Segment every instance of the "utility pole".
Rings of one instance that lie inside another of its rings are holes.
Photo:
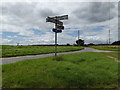
[[[109,45],[110,43],[110,1],[109,4],[109,36],[108,34],[109,38]]]
[[[79,29],[78,31],[78,41],[79,39]]]
[[[19,43],[17,43],[17,46],[19,46]]]
[[[110,43],[110,28],[109,30],[109,45]]]
[[[80,46],[79,37],[79,29],[78,32],[78,46]]]

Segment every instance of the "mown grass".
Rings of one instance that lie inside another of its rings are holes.
[[[117,46],[113,45],[107,45],[109,46],[105,45],[103,46],[90,46],[93,48],[101,50],[105,50],[116,51],[120,51],[120,46],[116,45]]]
[[[4,64],[2,68],[3,78],[3,87],[6,88],[118,88],[118,82],[117,84],[118,78],[118,63],[111,59],[107,58],[108,57],[104,55],[101,53],[91,52],[87,52],[85,53],[79,53],[63,55],[58,56],[59,61],[57,61],[53,58],[55,57],[49,57],[37,59],[21,61],[11,64],[5,65]]]
[[[17,46],[7,45],[3,45],[2,48],[2,57],[10,57],[17,56],[32,55],[40,54],[53,53],[55,51],[55,47],[53,46]],[[83,47],[71,46],[58,46],[57,52],[72,51],[79,50],[83,49]]]
[[[119,57],[120,53],[120,52],[102,52],[102,54],[104,54],[106,56],[110,56],[115,58],[120,61],[120,55]]]

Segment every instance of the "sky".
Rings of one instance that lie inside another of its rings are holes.
[[[58,33],[58,44],[66,44],[68,43],[73,45],[78,38],[78,33],[77,35],[78,29],[80,33],[79,37],[84,40],[86,44],[90,43],[99,44],[104,44],[108,43],[109,36],[109,31],[110,29],[110,33],[111,43],[119,40],[118,37],[118,3],[116,2],[79,2],[75,0],[65,1],[67,2],[61,1],[63,2],[53,0],[52,2],[45,0],[47,1],[41,2],[43,1],[35,2],[25,1],[25,0],[21,2],[17,2],[15,1],[9,2],[5,0],[7,2],[4,2],[0,3],[0,22],[1,20],[0,27],[0,32],[2,44],[9,45],[15,45],[18,43],[22,45],[43,44],[54,44],[54,32],[52,32],[52,28],[54,28],[54,23],[46,22],[46,18],[49,16],[50,17],[66,15],[68,15],[68,20],[61,20],[63,23],[65,29],[61,31],[63,32],[62,33]]]

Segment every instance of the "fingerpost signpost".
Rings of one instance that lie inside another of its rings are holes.
[[[53,32],[55,32],[55,56],[57,56],[57,33],[62,33],[62,30],[64,30],[63,22],[59,21],[61,20],[65,20],[68,19],[68,15],[64,15],[62,16],[48,17],[46,18],[46,22],[50,22],[55,23],[55,28],[52,29]]]

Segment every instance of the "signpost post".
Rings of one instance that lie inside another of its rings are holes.
[[[55,31],[55,56],[57,56],[57,33],[61,33],[64,28],[63,24],[64,23],[58,20],[63,20],[68,19],[68,15],[64,15],[62,16],[48,17],[46,18],[46,22],[50,22],[55,23],[55,28],[51,29],[53,30],[54,33]]]

